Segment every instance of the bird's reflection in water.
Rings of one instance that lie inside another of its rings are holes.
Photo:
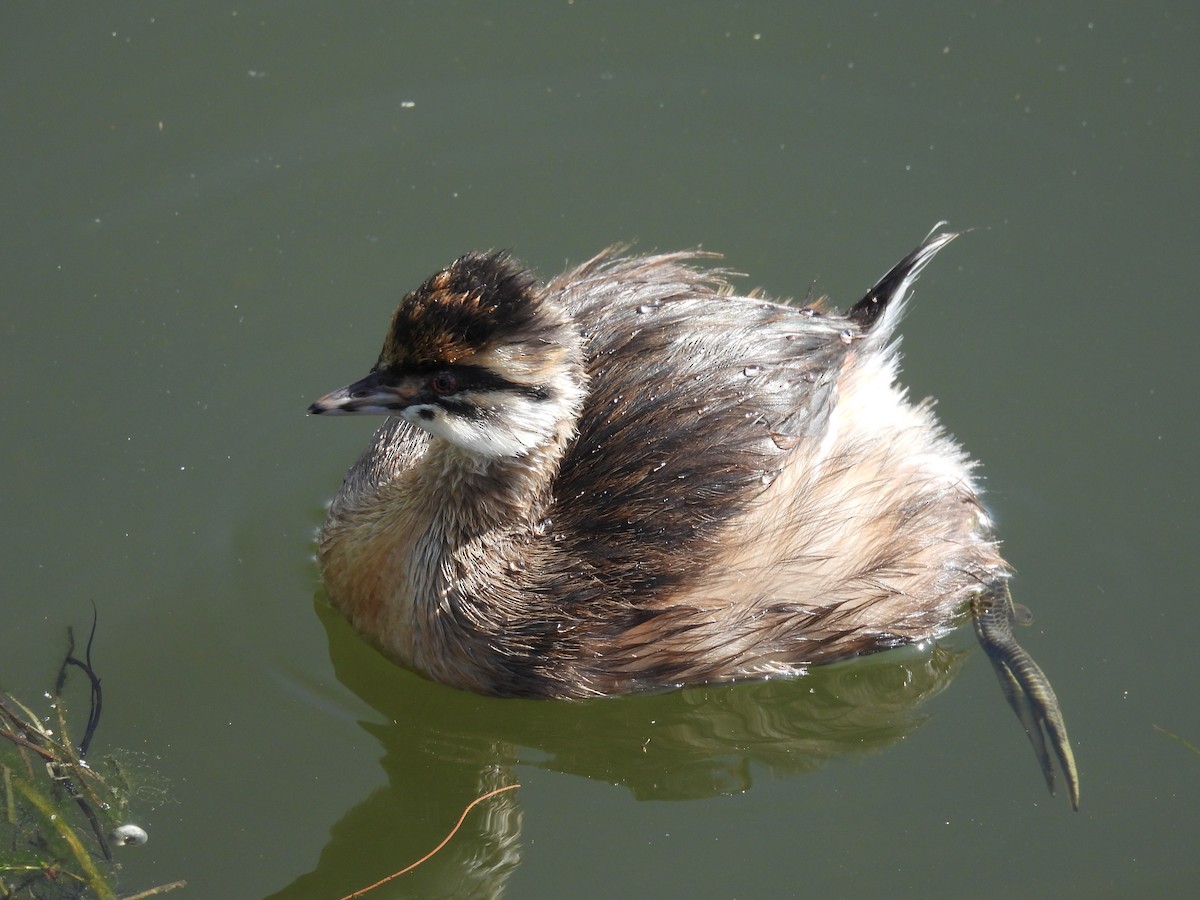
[[[361,800],[334,825],[316,868],[273,896],[288,899],[342,897],[418,860],[444,837],[463,808],[475,797],[518,780],[518,768],[529,766],[625,786],[640,800],[681,800],[735,794],[752,789],[755,769],[777,776],[799,776],[841,756],[880,750],[914,731],[926,717],[922,704],[943,690],[958,672],[968,651],[939,645],[906,648],[816,670],[800,679],[695,687],[655,694],[582,701],[507,700],[479,696],[432,683],[399,668],[368,650],[336,613],[318,601],[318,611],[329,634],[332,661],[339,679],[380,714],[382,721],[360,723],[382,746],[387,784]],[[474,809],[452,841],[425,863],[369,897],[498,897],[520,860],[522,817],[518,790],[496,796]]]

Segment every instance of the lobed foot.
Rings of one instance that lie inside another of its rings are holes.
[[[1032,658],[1017,642],[1013,630],[1014,623],[1028,624],[1030,617],[1026,608],[1014,604],[1006,580],[997,580],[973,600],[974,623],[977,636],[996,672],[1006,698],[1025,730],[1034,749],[1052,795],[1055,791],[1055,773],[1047,747],[1047,738],[1054,751],[1067,784],[1070,802],[1076,811],[1079,807],[1079,779],[1069,740],[1057,698],[1047,677]]]

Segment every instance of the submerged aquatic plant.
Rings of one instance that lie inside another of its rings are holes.
[[[86,759],[102,713],[102,685],[91,664],[91,648],[95,633],[95,621],[82,660],[76,657],[73,629],[68,629],[69,646],[49,698],[52,714],[42,719],[26,704],[7,692],[0,692],[0,776],[0,898],[68,898],[89,896],[117,900],[116,879],[120,868],[112,849],[146,842],[146,832],[125,820],[137,777],[118,754],[106,755],[93,766]],[[81,740],[76,744],[71,738],[63,692],[70,668],[82,670],[90,685],[89,711]],[[149,897],[186,884],[174,882],[126,896],[122,900]]]

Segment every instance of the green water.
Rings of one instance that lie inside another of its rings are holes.
[[[1197,522],[1195,329],[1200,70],[1193,61],[1200,16],[1186,3],[921,6],[578,2],[571,3],[139,4],[7,8],[0,31],[0,271],[4,272],[0,343],[0,506],[6,517],[0,600],[0,684],[32,700],[52,683],[68,626],[101,614],[94,655],[106,694],[97,748],[122,746],[151,760],[172,786],[170,802],[141,812],[151,842],[122,853],[124,891],[185,877],[192,897],[338,898],[431,850],[474,796],[516,780],[523,786],[479,808],[441,855],[371,896],[1173,896],[1195,888],[1200,759],[1153,725],[1200,743],[1187,569]],[[1068,718],[1082,777],[1083,811],[1047,795],[1033,758],[970,634],[933,656],[907,652],[818,673],[810,682],[740,686],[574,706],[479,699],[427,683],[379,660],[319,605],[312,542],[323,508],[374,423],[305,418],[305,405],[373,363],[394,299],[467,248],[507,247],[547,274],[619,240],[661,250],[704,245],[778,296],[820,291],[849,304],[939,220],[977,230],[945,251],[922,279],[905,326],[906,381],[915,396],[937,395],[942,420],[981,461],[1018,596],[1036,615],[1022,639],[1051,676]]]

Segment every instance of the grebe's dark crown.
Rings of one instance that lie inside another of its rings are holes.
[[[523,334],[535,326],[540,306],[538,286],[533,274],[504,251],[467,253],[428,279],[417,289],[404,297],[393,315],[386,340],[375,369],[415,368],[464,362],[498,344],[520,339]]]

